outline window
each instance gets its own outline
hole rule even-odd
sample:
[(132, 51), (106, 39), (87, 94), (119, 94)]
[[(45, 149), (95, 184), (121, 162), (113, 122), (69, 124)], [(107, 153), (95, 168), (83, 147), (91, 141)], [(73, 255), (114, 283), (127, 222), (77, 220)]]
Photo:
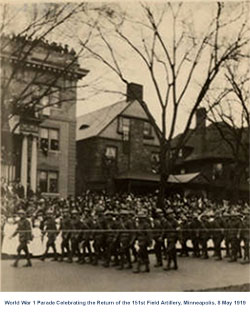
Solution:
[(178, 153), (178, 157), (181, 158), (183, 157), (183, 150), (181, 149), (179, 149)]
[(89, 125), (85, 124), (82, 124), (79, 128), (79, 130), (83, 130), (89, 128)]
[(39, 171), (38, 176), (38, 184), (41, 191), (41, 192), (50, 193), (58, 193), (58, 172), (54, 171), (47, 171), (41, 170), (43, 171)]
[(50, 96), (49, 96), (51, 104), (54, 107), (59, 108), (61, 107), (60, 94), (60, 89), (57, 87), (52, 87), (51, 90)]
[(121, 117), (119, 119), (118, 132), (124, 134), (122, 135), (127, 134), (128, 136), (130, 129), (130, 120), (129, 118)]
[(55, 129), (50, 129), (49, 131), (50, 147), (51, 150), (55, 150), (55, 151), (59, 150), (59, 131)]
[(213, 165), (213, 172), (212, 176), (214, 180), (220, 178), (222, 176), (223, 170), (223, 164), (221, 163), (217, 163)]
[(145, 138), (152, 137), (152, 128), (150, 123), (146, 121), (144, 121), (143, 134)]
[(52, 87), (44, 85), (33, 85), (32, 88), (32, 98), (36, 103), (39, 106), (43, 107), (42, 111), (43, 115), (45, 115), (49, 116), (51, 107), (55, 107), (58, 108), (61, 106), (60, 95), (60, 88), (58, 87)]
[(47, 154), (48, 150), (57, 151), (59, 150), (59, 130), (40, 127), (40, 147), (43, 152)]
[(117, 156), (117, 148), (113, 146), (107, 146), (106, 149), (105, 153), (105, 157), (108, 159), (115, 160)]

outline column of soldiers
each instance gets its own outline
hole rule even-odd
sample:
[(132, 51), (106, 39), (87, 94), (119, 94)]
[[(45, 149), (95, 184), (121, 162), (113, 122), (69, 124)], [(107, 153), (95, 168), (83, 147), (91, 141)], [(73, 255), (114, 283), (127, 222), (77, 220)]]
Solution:
[[(92, 208), (84, 206), (81, 211), (75, 205), (71, 206), (66, 204), (44, 208), (43, 220), (40, 226), (43, 237), (47, 238), (45, 251), (41, 258), (42, 262), (46, 259), (50, 248), (53, 252), (53, 260), (61, 262), (65, 260), (70, 263), (75, 261), (82, 265), (87, 262), (96, 265), (101, 264), (105, 267), (116, 266), (118, 270), (133, 269), (133, 273), (150, 272), (150, 266), (149, 251), (153, 251), (155, 255), (155, 267), (162, 267), (165, 271), (178, 269), (176, 243), (180, 242), (180, 256), (189, 256), (191, 251), (195, 258), (209, 259), (208, 242), (211, 238), (213, 242), (215, 260), (222, 261), (222, 242), (225, 241), (226, 255), (230, 262), (235, 262), (242, 257), (241, 244), (243, 242), (243, 264), (249, 263), (249, 225), (250, 209), (246, 208), (240, 212), (236, 209), (220, 208), (215, 210), (210, 206), (204, 210), (187, 210), (171, 204), (164, 210), (154, 207), (145, 207), (141, 204), (135, 207), (127, 202), (116, 202), (114, 206), (106, 205), (105, 201), (100, 201)], [(26, 266), (31, 266), (30, 255), (27, 244), (32, 240), (31, 224), (25, 216), (25, 211), (21, 209), (18, 213), (20, 217), (16, 230), (12, 237), (18, 234), (20, 243), (17, 250), (17, 257), (13, 266), (18, 266), (21, 250), (25, 252), (27, 262)], [(61, 249), (60, 254), (56, 249), (56, 239), (61, 235)], [(192, 242), (192, 248), (188, 247), (187, 241)], [(59, 226), (56, 221), (56, 217), (60, 217)]]

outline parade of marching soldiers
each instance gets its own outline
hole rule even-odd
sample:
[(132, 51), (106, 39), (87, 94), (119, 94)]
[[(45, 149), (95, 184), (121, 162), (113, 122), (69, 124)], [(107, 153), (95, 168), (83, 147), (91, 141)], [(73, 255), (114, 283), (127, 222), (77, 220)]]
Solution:
[[(157, 207), (157, 193), (142, 196), (131, 194), (116, 194), (112, 196), (108, 195), (104, 192), (94, 192), (88, 191), (78, 197), (58, 198), (50, 199), (35, 195), (23, 198), (21, 185), (9, 186), (5, 184), (2, 188), (1, 242), (2, 251), (11, 241), (18, 236), (15, 261), (12, 265), (17, 268), (24, 255), (27, 261), (23, 266), (32, 267), (31, 257), (34, 256), (31, 245), (32, 241), (39, 240), (44, 243), (42, 252), (39, 257), (41, 261), (52, 260), (52, 261), (85, 264), (108, 267), (115, 266), (119, 270), (130, 270), (135, 273), (150, 272), (150, 267), (157, 267), (166, 271), (178, 269), (178, 257), (189, 257), (205, 259), (212, 258), (217, 261), (237, 262), (241, 264), (249, 264), (249, 249), (250, 209), (249, 204), (242, 202), (231, 204), (227, 201), (213, 202), (205, 198), (199, 198), (194, 196), (184, 197), (178, 194), (173, 194), (165, 199), (165, 208), (161, 209)], [(154, 255), (149, 258), (150, 253)]]

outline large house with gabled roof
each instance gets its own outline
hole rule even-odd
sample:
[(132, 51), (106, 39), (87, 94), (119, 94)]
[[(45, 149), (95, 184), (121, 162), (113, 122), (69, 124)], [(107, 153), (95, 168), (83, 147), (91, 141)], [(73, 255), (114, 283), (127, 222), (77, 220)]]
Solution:
[(135, 84), (129, 84), (127, 88), (127, 98), (114, 104), (81, 116), (77, 118), (77, 129), (76, 133), (77, 147), (77, 181), (76, 186), (78, 194), (88, 189), (95, 190), (100, 190), (104, 189), (110, 192), (119, 191), (128, 191), (135, 190), (143, 192), (157, 188), (159, 177), (155, 168), (159, 163), (159, 140), (155, 131), (150, 122), (150, 118), (148, 110), (143, 106), (142, 95), (142, 86)]

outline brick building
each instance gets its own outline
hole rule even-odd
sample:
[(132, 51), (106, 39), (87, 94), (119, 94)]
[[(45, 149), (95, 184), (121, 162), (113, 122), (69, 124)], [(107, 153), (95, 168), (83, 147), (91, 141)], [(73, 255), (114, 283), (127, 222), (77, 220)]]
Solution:
[(130, 191), (145, 192), (157, 187), (159, 179), (155, 169), (158, 164), (159, 158), (159, 141), (155, 131), (150, 123), (149, 113), (142, 104), (142, 86), (135, 84), (129, 84), (127, 88), (127, 99), (77, 118), (77, 192), (80, 193), (87, 189), (98, 190), (105, 189), (110, 192), (119, 191)]
[[(206, 112), (205, 108), (199, 108), (196, 113), (196, 124), (195, 128), (189, 130), (185, 144), (178, 152), (178, 156), (174, 172), (175, 175), (189, 176), (193, 179), (186, 184), (180, 186), (179, 191), (183, 191), (184, 186), (186, 193), (191, 193), (202, 194), (212, 198), (237, 200), (238, 199), (249, 199), (249, 128), (244, 128), (238, 129), (229, 126), (222, 122), (206, 124)], [(174, 138), (171, 145), (174, 152), (180, 134)]]
[(1, 39), (1, 148), (1, 175), (10, 181), (20, 178), (26, 193), (30, 190), (34, 192), (38, 191), (50, 196), (63, 196), (74, 195), (75, 188), (76, 143), (75, 139), (76, 113), (77, 81), (87, 75), (87, 70), (81, 69), (75, 51), (54, 42), (50, 43), (41, 39), (33, 40), (27, 37), (3, 35)]

